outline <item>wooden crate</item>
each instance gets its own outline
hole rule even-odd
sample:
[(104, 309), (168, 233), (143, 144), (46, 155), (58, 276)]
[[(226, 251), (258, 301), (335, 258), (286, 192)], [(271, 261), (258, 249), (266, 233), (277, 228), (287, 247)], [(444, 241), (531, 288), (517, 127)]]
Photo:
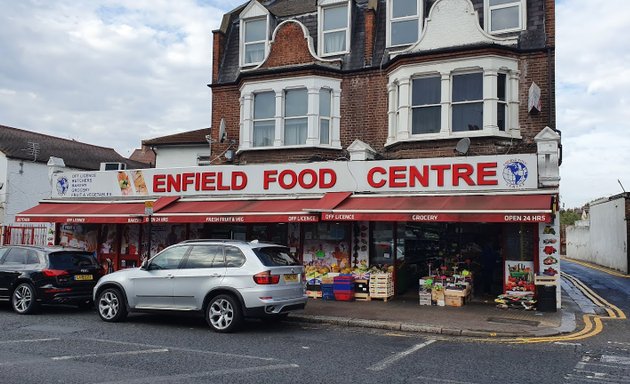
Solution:
[(370, 301), (371, 297), (370, 299), (369, 293), (355, 292), (354, 296), (356, 301)]
[(309, 298), (322, 298), (322, 290), (316, 291), (307, 290), (306, 293)]
[(432, 305), (431, 292), (419, 292), (419, 305)]
[(445, 295), (444, 297), (444, 301), (446, 306), (450, 306), (459, 307), (463, 306), (464, 302), (464, 298), (463, 296), (459, 296)]

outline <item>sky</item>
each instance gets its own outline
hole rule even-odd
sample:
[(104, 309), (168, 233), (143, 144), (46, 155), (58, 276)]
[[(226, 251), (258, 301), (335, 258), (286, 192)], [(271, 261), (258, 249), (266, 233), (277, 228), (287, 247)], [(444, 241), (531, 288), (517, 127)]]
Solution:
[[(222, 15), (240, 5), (245, 0), (90, 0), (0, 0), (0, 124), (112, 148), (127, 158), (146, 139), (209, 127), (211, 119), (211, 92), (207, 85), (211, 80), (212, 31), (219, 28)], [(630, 0), (557, 0), (556, 7), (556, 88), (557, 128), (562, 131), (563, 156), (560, 195), (562, 205), (566, 208), (579, 207), (592, 200), (630, 190), (630, 38)]]

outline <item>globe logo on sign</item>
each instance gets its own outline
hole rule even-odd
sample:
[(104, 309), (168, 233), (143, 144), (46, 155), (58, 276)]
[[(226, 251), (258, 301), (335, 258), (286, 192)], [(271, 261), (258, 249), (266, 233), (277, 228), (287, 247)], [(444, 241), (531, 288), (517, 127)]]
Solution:
[(67, 178), (62, 176), (57, 179), (56, 187), (57, 191), (60, 195), (65, 195), (68, 189), (69, 185), (68, 180)]
[(524, 184), (527, 179), (528, 175), (528, 170), (526, 165), (521, 161), (513, 160), (505, 163), (504, 168), (502, 175), (504, 180), (506, 181), (509, 186), (516, 187), (520, 187)]

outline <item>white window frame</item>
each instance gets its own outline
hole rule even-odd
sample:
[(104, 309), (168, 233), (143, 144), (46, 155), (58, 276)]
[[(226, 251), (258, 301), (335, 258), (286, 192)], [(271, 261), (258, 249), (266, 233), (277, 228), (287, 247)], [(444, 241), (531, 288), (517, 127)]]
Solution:
[[(514, 0), (508, 3), (490, 6), (490, 0), (484, 0), (484, 23), (486, 32), (493, 34), (497, 34), (521, 31), (526, 29), (527, 25), (527, 19), (526, 14), (527, 4), (526, 0)], [(518, 7), (519, 13), (518, 19), (519, 23), (518, 27), (498, 30), (491, 30), (492, 22), (492, 11), (500, 9), (510, 8), (512, 7)]]
[[(319, 0), (318, 5), (318, 54), (322, 57), (340, 55), (346, 54), (350, 51), (351, 41), (350, 42), (351, 34), (351, 24), (352, 12), (351, 1), (347, 0)], [(347, 13), (346, 27), (328, 31), (324, 31), (324, 11), (327, 9), (335, 8), (338, 7), (346, 7)], [(345, 50), (341, 51), (331, 52), (325, 53), (324, 35), (327, 33), (339, 32), (345, 30)]]
[[(319, 130), (320, 144), (325, 145), (330, 145), (332, 137), (331, 133), (332, 129), (332, 122), (333, 100), (333, 90), (325, 87), (319, 89), (320, 95), (319, 120), (318, 126)], [(330, 111), (329, 115), (322, 115), (321, 110), (321, 91), (328, 91), (330, 95), (329, 106)], [(328, 140), (324, 142), (321, 132), (322, 132), (322, 122), (326, 121), (328, 125)]]
[[(245, 10), (239, 15), (240, 19), (239, 24), (239, 59), (240, 67), (251, 67), (259, 65), (265, 60), (269, 52), (270, 20), (270, 16), (268, 10), (258, 3), (254, 2), (247, 6)], [(247, 23), (249, 22), (262, 20), (263, 18), (265, 22), (265, 39), (248, 42), (245, 42), (246, 28)], [(264, 54), (261, 61), (253, 62), (246, 62), (245, 47), (246, 45), (255, 44), (259, 44), (264, 43)]]
[[(474, 58), (453, 60), (422, 64), (402, 66), (391, 72), (388, 83), (389, 97), (388, 116), (390, 116), (386, 146), (405, 141), (421, 141), (473, 137), (495, 136), (510, 138), (521, 138), (519, 123), (519, 81), (518, 60), (499, 56), (490, 55)], [(452, 79), (454, 75), (473, 72), (483, 72), (483, 127), (479, 130), (452, 132)], [(441, 127), (440, 132), (412, 134), (412, 80), (418, 77), (435, 75), (439, 74), (441, 78)], [(497, 90), (498, 73), (506, 74), (506, 119), (505, 130), (499, 130), (497, 123), (497, 112), (499, 105)]]
[[(239, 151), (256, 150), (270, 150), (282, 148), (306, 148), (315, 147), (341, 149), (340, 132), (340, 120), (341, 112), (340, 108), (341, 80), (319, 76), (287, 78), (252, 82), (248, 82), (241, 87), (241, 113)], [(284, 145), (284, 121), (285, 117), (284, 104), (285, 91), (292, 89), (302, 89), (307, 88), (308, 97), (307, 122), (308, 122), (306, 143), (297, 145)], [(272, 146), (258, 147), (253, 147), (254, 107), (254, 95), (258, 93), (273, 91), (276, 98), (274, 122), (274, 140)], [(321, 143), (320, 133), (319, 99), (321, 89), (327, 89), (331, 91), (331, 115), (324, 117), (330, 119), (329, 130), (329, 144)]]
[[(417, 3), (417, 12), (419, 13), (414, 16), (408, 16), (396, 18), (393, 17), (393, 0), (387, 0), (387, 24), (386, 35), (387, 47), (401, 47), (408, 46), (415, 43), (419, 40), (422, 33), (423, 24), (424, 6), (424, 0), (415, 0)], [(397, 44), (393, 44), (391, 40), (392, 38), (392, 24), (396, 22), (407, 21), (411, 20), (417, 20), (418, 26), (418, 35), (415, 41), (410, 43)]]

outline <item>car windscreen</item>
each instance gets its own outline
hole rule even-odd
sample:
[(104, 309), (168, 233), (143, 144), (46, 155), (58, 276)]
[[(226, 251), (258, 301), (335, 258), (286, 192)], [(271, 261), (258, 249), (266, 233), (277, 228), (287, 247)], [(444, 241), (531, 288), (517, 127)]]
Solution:
[(292, 257), (289, 253), (289, 248), (285, 247), (262, 247), (252, 249), (264, 266), (291, 266), (300, 265), (300, 263)]
[(91, 253), (83, 252), (77, 252), (65, 251), (63, 252), (56, 252), (49, 254), (49, 264), (51, 269), (69, 270), (78, 268), (93, 267), (98, 267), (97, 261)]

